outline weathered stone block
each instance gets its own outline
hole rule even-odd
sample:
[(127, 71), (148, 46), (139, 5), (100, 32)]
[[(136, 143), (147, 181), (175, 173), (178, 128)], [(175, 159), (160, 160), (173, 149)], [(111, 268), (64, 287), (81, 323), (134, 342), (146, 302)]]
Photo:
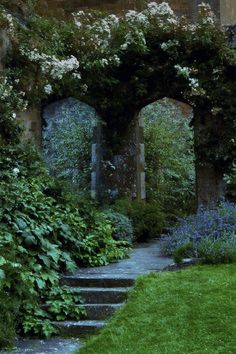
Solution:
[(2, 70), (4, 69), (5, 61), (6, 56), (8, 52), (11, 48), (11, 43), (8, 35), (6, 31), (4, 30), (0, 30), (0, 70)]
[(36, 108), (32, 108), (27, 110), (26, 111), (17, 113), (17, 120), (18, 120), (22, 123), (24, 127), (23, 140), (31, 141), (39, 147), (41, 147), (42, 139), (42, 128), (41, 115), (41, 111)]
[(236, 24), (236, 0), (221, 0), (220, 3), (220, 13), (221, 23), (224, 25), (232, 25)]

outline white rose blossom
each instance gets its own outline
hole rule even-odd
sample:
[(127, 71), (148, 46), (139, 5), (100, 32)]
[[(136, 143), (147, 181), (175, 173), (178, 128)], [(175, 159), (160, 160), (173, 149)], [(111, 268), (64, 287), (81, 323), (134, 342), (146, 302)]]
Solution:
[(66, 59), (60, 60), (53, 55), (51, 56), (44, 53), (40, 53), (37, 49), (30, 50), (26, 50), (22, 48), (20, 50), (22, 55), (26, 56), (30, 61), (35, 62), (40, 64), (41, 70), (44, 74), (49, 74), (53, 79), (57, 80), (61, 80), (67, 73), (75, 71), (79, 68), (79, 61), (72, 55), (70, 58)]
[(53, 92), (52, 86), (49, 84), (48, 84), (44, 86), (44, 92), (48, 95), (52, 94)]
[(14, 35), (15, 33), (15, 27), (13, 17), (12, 15), (8, 13), (4, 10), (3, 10), (1, 14), (2, 18), (6, 21), (7, 25), (7, 29), (10, 35)]
[(16, 178), (20, 172), (19, 168), (15, 167), (12, 171), (13, 174)]

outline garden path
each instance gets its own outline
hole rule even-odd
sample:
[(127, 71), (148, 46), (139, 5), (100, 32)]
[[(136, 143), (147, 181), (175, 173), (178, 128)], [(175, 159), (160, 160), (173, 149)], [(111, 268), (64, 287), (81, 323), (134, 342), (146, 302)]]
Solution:
[[(133, 249), (130, 253), (130, 257), (113, 264), (106, 266), (90, 268), (84, 268), (79, 270), (72, 275), (65, 276), (63, 279), (64, 283), (70, 286), (75, 286), (77, 282), (81, 283), (90, 281), (95, 282), (101, 282), (100, 286), (107, 282), (120, 283), (119, 286), (128, 286), (125, 284), (131, 284), (138, 276), (155, 271), (161, 271), (173, 263), (172, 259), (161, 256), (158, 241), (155, 240), (151, 242), (140, 244)], [(49, 340), (22, 340), (17, 342), (15, 350), (8, 352), (0, 352), (3, 354), (49, 354), (55, 353), (60, 354), (72, 354), (82, 346), (82, 342), (77, 338), (68, 339), (56, 338)], [(73, 328), (76, 328), (76, 323), (74, 324), (69, 322), (64, 326), (68, 329), (71, 325), (72, 331), (69, 333), (73, 333)], [(97, 306), (105, 306), (101, 304)], [(100, 313), (96, 312), (96, 316)], [(80, 328), (82, 322), (80, 320)]]
[(133, 277), (134, 279), (140, 275), (148, 273), (154, 271), (160, 271), (168, 266), (173, 263), (172, 259), (166, 257), (162, 257), (160, 253), (160, 249), (158, 240), (153, 240), (155, 241), (140, 244), (135, 247), (130, 253), (130, 257), (122, 260), (117, 263), (114, 263), (106, 266), (90, 268), (86, 268), (78, 270), (75, 274), (76, 277), (81, 276), (92, 275), (100, 277), (109, 277), (113, 275), (117, 277), (125, 278), (126, 277)]

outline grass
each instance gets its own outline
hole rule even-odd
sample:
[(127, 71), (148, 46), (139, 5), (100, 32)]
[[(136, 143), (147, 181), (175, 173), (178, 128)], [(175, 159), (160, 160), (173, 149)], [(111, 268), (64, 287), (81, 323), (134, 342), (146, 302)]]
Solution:
[(79, 354), (188, 354), (236, 354), (236, 264), (231, 265), (209, 266), (200, 266), (173, 273), (168, 272), (152, 274), (139, 278), (135, 288), (130, 294), (128, 302), (99, 334), (89, 338), (84, 348), (80, 349)]

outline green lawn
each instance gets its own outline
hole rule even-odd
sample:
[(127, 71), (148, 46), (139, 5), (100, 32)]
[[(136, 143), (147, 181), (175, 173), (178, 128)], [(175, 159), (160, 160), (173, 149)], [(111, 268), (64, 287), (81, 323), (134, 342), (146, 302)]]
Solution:
[(99, 335), (91, 337), (79, 354), (122, 354), (126, 353), (133, 354), (188, 354), (193, 353), (204, 354), (236, 354), (236, 264), (232, 265), (210, 266), (201, 266), (172, 273), (157, 273), (139, 278), (135, 288), (130, 295), (128, 302), (101, 332)]

